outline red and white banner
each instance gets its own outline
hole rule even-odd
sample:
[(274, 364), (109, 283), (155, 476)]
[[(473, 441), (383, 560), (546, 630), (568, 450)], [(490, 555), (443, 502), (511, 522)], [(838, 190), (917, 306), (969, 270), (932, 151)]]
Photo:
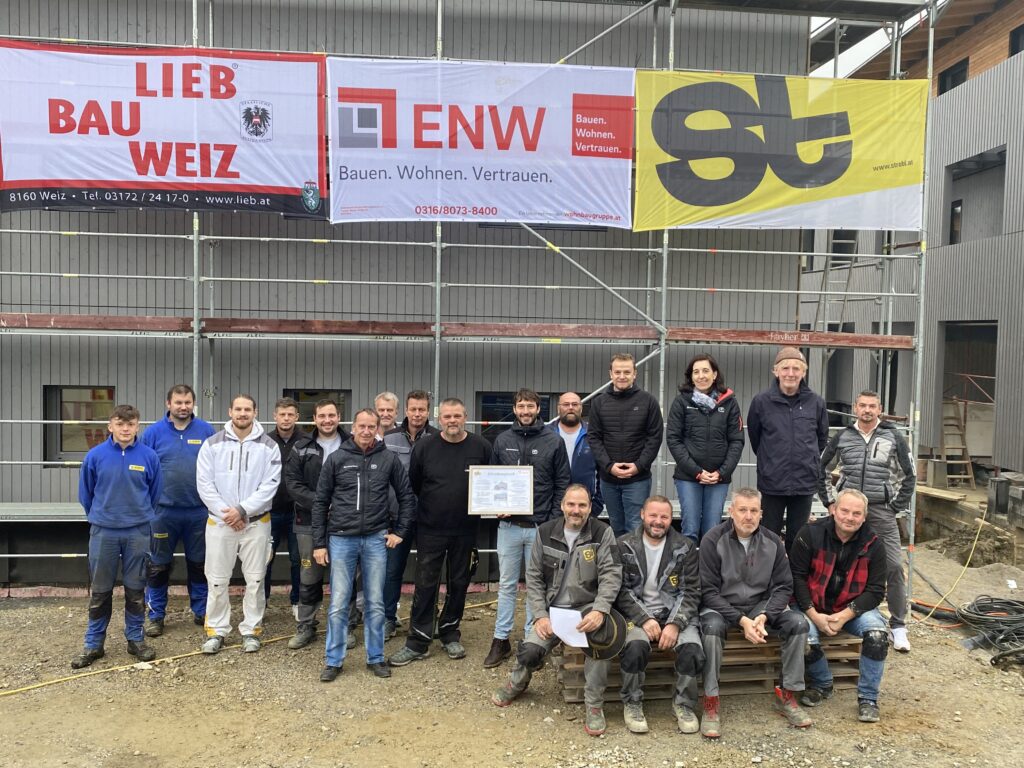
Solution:
[(398, 220), (522, 222), (596, 225), (627, 228), (631, 226), (631, 169), (634, 123), (634, 72), (630, 69), (422, 60), (327, 59), (331, 147), (331, 222)]
[(45, 45), (0, 40), (0, 209), (149, 207), (262, 211), (326, 217), (326, 184), (323, 56), (243, 53), (209, 49), (130, 49)]

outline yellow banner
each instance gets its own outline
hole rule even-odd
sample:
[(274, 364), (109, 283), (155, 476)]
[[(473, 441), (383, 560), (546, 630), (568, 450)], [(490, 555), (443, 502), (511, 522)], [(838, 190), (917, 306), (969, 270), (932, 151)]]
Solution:
[(638, 71), (636, 86), (637, 120), (637, 159), (634, 231), (668, 228), (832, 228), (913, 230), (920, 229), (927, 81), (861, 81), (746, 74)]

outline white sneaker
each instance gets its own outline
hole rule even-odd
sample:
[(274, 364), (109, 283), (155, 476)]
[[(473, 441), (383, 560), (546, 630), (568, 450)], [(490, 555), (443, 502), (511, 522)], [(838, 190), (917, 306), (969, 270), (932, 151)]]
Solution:
[(892, 638), (894, 651), (895, 650), (902, 653), (909, 653), (911, 649), (906, 628), (904, 627), (892, 628)]

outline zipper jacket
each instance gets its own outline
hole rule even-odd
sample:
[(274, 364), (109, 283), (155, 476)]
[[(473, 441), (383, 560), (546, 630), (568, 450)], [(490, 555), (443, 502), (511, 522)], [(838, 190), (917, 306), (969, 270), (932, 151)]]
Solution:
[[(581, 422), (580, 429), (576, 435), (576, 440), (570, 463), (570, 484), (580, 484), (587, 488), (591, 496), (591, 515), (596, 516), (600, 515), (604, 508), (603, 498), (601, 493), (600, 480), (592, 450), (586, 437), (588, 430), (586, 422)], [(552, 431), (561, 441), (562, 437), (559, 428), (559, 423), (556, 421), (548, 425), (548, 429)]]
[(623, 582), (616, 605), (626, 619), (638, 627), (653, 618), (663, 626), (671, 622), (683, 630), (698, 613), (701, 592), (697, 549), (692, 540), (670, 527), (664, 541), (662, 554), (656, 578), (660, 601), (666, 607), (655, 615), (644, 603), (644, 588), (649, 575), (642, 527), (620, 537), (618, 543), (623, 571)]
[(692, 390), (680, 392), (671, 405), (666, 432), (667, 445), (676, 463), (674, 479), (696, 481), (702, 471), (719, 471), (721, 484), (729, 483), (741, 456), (744, 444), (743, 426), (740, 408), (731, 389), (717, 395), (715, 408), (709, 410), (692, 402)]
[[(855, 425), (848, 426), (832, 437), (821, 456), (821, 476), (818, 493), (822, 503), (828, 506), (835, 501), (835, 494), (844, 489), (860, 490), (872, 504), (885, 504), (898, 513), (909, 509), (910, 499), (916, 483), (915, 466), (905, 440), (893, 425), (883, 421), (877, 425), (867, 442)], [(828, 481), (829, 466), (837, 456), (841, 475), (833, 493)]]
[(161, 496), (158, 503), (162, 506), (186, 509), (204, 509), (205, 505), (199, 495), (196, 483), (196, 465), (200, 449), (204, 441), (216, 433), (214, 429), (208, 422), (193, 416), (184, 430), (178, 430), (171, 421), (169, 411), (164, 419), (147, 427), (140, 438), (140, 442), (154, 450), (160, 459), (163, 483)]
[[(626, 485), (648, 479), (661, 447), (664, 430), (664, 423), (659, 404), (654, 397), (634, 384), (625, 390), (610, 389), (593, 399), (589, 416), (589, 429), (587, 437), (603, 482), (615, 485)], [(626, 479), (616, 478), (609, 472), (614, 463), (636, 463), (638, 474)]]
[(383, 437), (383, 442), (387, 448), (398, 455), (404, 468), (408, 473), (412, 451), (416, 443), (430, 435), (439, 433), (437, 429), (428, 423), (416, 434), (415, 438), (410, 439), (407, 424), (408, 420), (404, 419), (399, 426), (394, 427), (386, 432)]
[(795, 601), (803, 612), (812, 607), (829, 615), (848, 607), (857, 615), (876, 608), (885, 597), (887, 566), (885, 547), (866, 522), (848, 542), (842, 542), (836, 534), (834, 517), (826, 517), (808, 524), (799, 532), (790, 554), (790, 565), (793, 576)]
[[(497, 437), (494, 442), (491, 464), (502, 466), (531, 466), (533, 470), (533, 515), (529, 519), (538, 524), (561, 515), (561, 500), (570, 483), (570, 471), (568, 458), (563, 441), (544, 426), (544, 422), (536, 421), (527, 427), (517, 423)], [(526, 520), (525, 516), (518, 519)]]
[(224, 508), (235, 507), (252, 523), (269, 512), (281, 478), (281, 462), (279, 446), (264, 430), (260, 422), (254, 420), (250, 433), (242, 441), (238, 438), (230, 421), (225, 424), (224, 429), (208, 439), (201, 447), (197, 462), (197, 484), (200, 495), (207, 508), (211, 522), (222, 523)]
[[(314, 548), (326, 548), (328, 536), (362, 536), (391, 532), (407, 541), (411, 534), (416, 502), (405, 470), (398, 456), (387, 449), (382, 441), (375, 441), (366, 453), (350, 438), (323, 463), (312, 507), (312, 536)], [(390, 512), (389, 497), (393, 489), (398, 501), (397, 517), (393, 525)]]
[(79, 482), (79, 499), (90, 524), (111, 528), (128, 528), (151, 523), (155, 516), (154, 507), (160, 497), (162, 482), (160, 461), (156, 453), (137, 439), (124, 449), (110, 436), (102, 443), (92, 448), (87, 454), (81, 467)]

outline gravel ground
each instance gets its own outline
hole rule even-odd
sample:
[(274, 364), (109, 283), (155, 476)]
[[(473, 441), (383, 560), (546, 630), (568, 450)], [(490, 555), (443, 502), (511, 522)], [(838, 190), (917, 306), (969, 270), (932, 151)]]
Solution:
[[(1024, 682), (1019, 667), (1003, 671), (991, 667), (984, 652), (965, 650), (960, 642), (967, 633), (914, 623), (910, 630), (913, 653), (890, 656), (882, 691), (882, 722), (871, 726), (857, 722), (855, 692), (845, 691), (812, 712), (816, 725), (806, 730), (793, 729), (771, 711), (767, 694), (723, 698), (723, 737), (716, 744), (676, 732), (668, 701), (652, 701), (646, 707), (651, 733), (640, 737), (626, 732), (616, 691), (607, 694), (608, 733), (595, 740), (582, 731), (582, 706), (563, 704), (551, 665), (535, 676), (532, 688), (508, 710), (492, 706), (488, 694), (503, 681), (507, 669), (485, 670), (480, 665), (489, 645), (494, 616), (492, 606), (467, 611), (463, 637), (470, 656), (451, 662), (435, 644), (431, 658), (394, 671), (391, 680), (377, 680), (366, 670), (362, 642), (348, 658), (342, 675), (331, 686), (318, 683), (323, 639), (301, 651), (289, 651), (283, 641), (267, 643), (259, 654), (244, 655), (234, 646), (213, 657), (188, 655), (154, 664), (115, 669), (130, 662), (121, 637), (109, 637), (106, 657), (92, 669), (113, 670), (23, 692), (19, 688), (73, 675), (67, 663), (80, 646), (86, 618), (86, 601), (81, 598), (0, 600), (0, 765), (7, 767), (82, 766), (206, 767), (210, 765), (279, 768), (326, 766), (504, 766), (582, 768), (586, 766), (764, 766), (832, 768), (1018, 766), (1024, 753)], [(1024, 571), (999, 563), (967, 571), (953, 597), (961, 602), (983, 593), (1021, 597), (1005, 583), (1011, 578), (1024, 588)], [(162, 657), (194, 653), (202, 639), (188, 616), (184, 598), (173, 598), (166, 635), (152, 642)], [(916, 564), (934, 583), (948, 589), (961, 569), (939, 551), (918, 550)], [(275, 593), (268, 613), (267, 636), (288, 638), (293, 628), (290, 610)], [(932, 603), (930, 589), (919, 583), (918, 595)], [(473, 594), (470, 602), (485, 603), (494, 595)], [(401, 646), (398, 638), (387, 643), (388, 653)]]

